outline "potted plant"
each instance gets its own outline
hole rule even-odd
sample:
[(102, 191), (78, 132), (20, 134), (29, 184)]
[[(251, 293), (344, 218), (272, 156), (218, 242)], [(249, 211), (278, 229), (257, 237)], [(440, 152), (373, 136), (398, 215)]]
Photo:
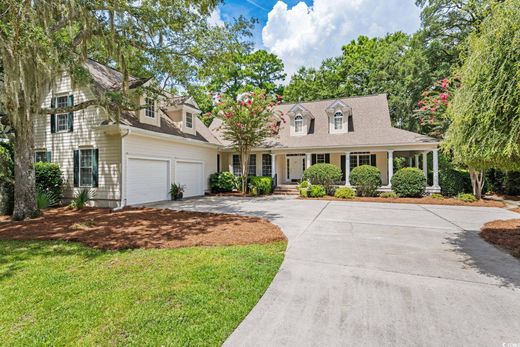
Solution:
[(184, 188), (179, 184), (173, 183), (172, 182), (170, 191), (171, 199), (174, 200), (180, 200), (183, 198), (183, 194)]

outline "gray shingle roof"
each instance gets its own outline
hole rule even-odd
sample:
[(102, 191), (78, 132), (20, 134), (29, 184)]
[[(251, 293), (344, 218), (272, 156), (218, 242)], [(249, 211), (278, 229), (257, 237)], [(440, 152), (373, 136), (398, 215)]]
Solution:
[[(423, 135), (392, 127), (390, 117), (386, 95), (382, 94), (372, 96), (354, 97), (299, 103), (314, 116), (314, 129), (313, 133), (301, 136), (290, 136), (290, 128), (287, 113), (298, 103), (282, 104), (276, 108), (283, 112), (287, 123), (283, 124), (278, 137), (267, 140), (263, 147), (284, 148), (337, 147), (348, 147), (415, 144), (426, 143), (437, 143), (436, 139)], [(352, 108), (354, 131), (342, 134), (329, 134), (328, 116), (325, 110), (338, 99)], [(209, 127), (226, 146), (230, 143), (223, 140), (219, 129), (220, 121), (216, 120)]]
[[(84, 65), (90, 74), (93, 80), (98, 87), (104, 90), (118, 90), (122, 88), (123, 78), (123, 74), (119, 71), (91, 59), (87, 59)], [(150, 79), (140, 79), (129, 75), (129, 88), (131, 89), (139, 86), (148, 81)]]

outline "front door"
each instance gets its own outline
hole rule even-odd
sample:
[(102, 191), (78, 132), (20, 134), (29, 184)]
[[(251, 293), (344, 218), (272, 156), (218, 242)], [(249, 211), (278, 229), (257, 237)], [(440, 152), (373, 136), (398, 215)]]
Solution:
[(288, 156), (286, 160), (286, 169), (287, 181), (294, 182), (302, 179), (303, 174), (305, 167), (305, 155), (297, 156)]

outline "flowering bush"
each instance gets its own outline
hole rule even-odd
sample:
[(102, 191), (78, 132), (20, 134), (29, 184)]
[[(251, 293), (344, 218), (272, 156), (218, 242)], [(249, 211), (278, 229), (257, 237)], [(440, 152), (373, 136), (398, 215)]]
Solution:
[(418, 120), (421, 132), (437, 138), (442, 138), (449, 125), (449, 120), (445, 114), (454, 92), (456, 88), (458, 88), (460, 84), (458, 80), (454, 78), (450, 79), (446, 78), (435, 82), (428, 90), (427, 90), (422, 93), (422, 98), (418, 103), (415, 113)]

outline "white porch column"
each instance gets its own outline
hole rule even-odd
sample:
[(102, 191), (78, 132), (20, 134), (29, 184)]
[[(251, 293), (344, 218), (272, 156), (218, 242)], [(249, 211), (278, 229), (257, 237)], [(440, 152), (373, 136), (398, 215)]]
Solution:
[(350, 152), (345, 152), (345, 186), (350, 186), (350, 182), (349, 178), (350, 172)]
[(412, 167), (412, 157), (409, 157), (408, 159), (409, 163), (408, 167)]
[(438, 149), (434, 149), (433, 152), (433, 186), (435, 187), (439, 187), (439, 176), (438, 157)]
[(272, 177), (274, 180), (276, 173), (276, 154), (271, 154), (271, 170)]
[(419, 165), (419, 156), (417, 153), (415, 156), (415, 167), (417, 168), (421, 167)]
[(393, 174), (393, 150), (388, 150), (388, 187), (391, 187), (391, 181)]
[(428, 174), (427, 161), (427, 152), (423, 152), (422, 154), (423, 162), (423, 171), (426, 178), (428, 178)]
[(312, 162), (312, 155), (311, 153), (307, 153), (305, 154), (306, 166), (304, 167), (309, 168), (311, 166)]

